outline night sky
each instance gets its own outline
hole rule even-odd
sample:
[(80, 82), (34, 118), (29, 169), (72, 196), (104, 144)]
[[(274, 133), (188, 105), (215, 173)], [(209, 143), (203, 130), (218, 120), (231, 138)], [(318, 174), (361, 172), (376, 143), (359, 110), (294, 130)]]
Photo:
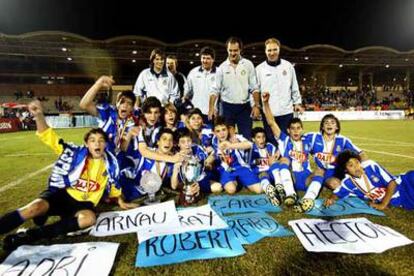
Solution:
[(401, 51), (414, 50), (414, 1), (407, 0), (335, 1), (283, 1), (289, 4), (274, 0), (262, 1), (242, 0), (247, 3), (240, 6), (239, 1), (232, 0), (227, 4), (223, 1), (186, 0), (186, 4), (170, 4), (164, 4), (158, 1), (150, 0), (144, 7), (133, 6), (132, 3), (139, 4), (145, 1), (129, 0), (110, 1), (72, 0), (0, 0), (0, 33), (17, 34), (42, 30), (58, 30), (76, 33), (94, 39), (104, 39), (121, 35), (135, 35), (146, 36), (172, 43), (192, 39), (212, 39), (224, 42), (229, 35), (239, 36), (246, 42), (262, 41), (271, 36), (277, 37), (287, 46), (298, 48), (311, 44), (331, 44), (349, 50), (375, 45), (391, 47)]

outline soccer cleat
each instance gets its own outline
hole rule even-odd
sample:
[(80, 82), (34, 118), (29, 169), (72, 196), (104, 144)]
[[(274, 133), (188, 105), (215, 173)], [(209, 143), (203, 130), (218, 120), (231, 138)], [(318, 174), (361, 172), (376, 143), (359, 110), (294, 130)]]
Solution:
[(71, 237), (76, 236), (84, 235), (85, 234), (90, 234), (88, 233), (92, 230), (93, 226), (92, 226), (82, 229), (72, 232), (67, 233), (66, 235)]
[(282, 184), (276, 184), (275, 187), (276, 190), (278, 195), (279, 195), (280, 201), (283, 202), (286, 196), (286, 193), (284, 188)]
[(294, 211), (300, 213), (304, 213), (310, 211), (314, 207), (315, 203), (313, 199), (308, 198), (304, 198), (297, 203), (299, 204), (294, 205)]
[(47, 223), (48, 217), (47, 215), (42, 215), (34, 218), (33, 219), (34, 224), (38, 226), (41, 226), (45, 225), (46, 221)]
[(280, 206), (281, 202), (281, 200), (278, 194), (276, 189), (273, 185), (269, 184), (269, 186), (268, 184), (265, 190), (265, 193), (273, 206)]
[(284, 204), (287, 206), (292, 206), (296, 204), (297, 200), (297, 194), (293, 194), (288, 196), (284, 199)]
[(23, 231), (25, 232), (20, 232), (15, 234), (11, 234), (6, 236), (3, 241), (3, 247), (4, 251), (9, 252), (13, 251), (14, 250), (20, 246), (25, 244), (29, 244), (33, 241), (32, 240), (27, 234), (27, 231)]

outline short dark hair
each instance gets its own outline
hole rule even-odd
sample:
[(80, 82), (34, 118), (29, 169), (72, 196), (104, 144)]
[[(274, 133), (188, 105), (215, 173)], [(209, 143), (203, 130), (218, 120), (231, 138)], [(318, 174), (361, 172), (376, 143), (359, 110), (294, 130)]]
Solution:
[(226, 125), (224, 126), (228, 127), (228, 123), (226, 122), (225, 118), (221, 116), (218, 116), (214, 118), (213, 124), (214, 128), (213, 129), (218, 126), (221, 125)]
[(173, 59), (175, 62), (176, 67), (178, 64), (178, 59), (176, 55), (167, 55), (167, 57), (165, 58), (169, 59)]
[(162, 128), (161, 128), (157, 135), (157, 141), (159, 141), (160, 137), (164, 134), (171, 134), (174, 138), (174, 131), (168, 128), (164, 127)]
[(264, 128), (260, 127), (255, 127), (254, 129), (253, 127), (251, 134), (253, 139), (254, 137), (255, 139), (255, 136), (259, 133), (264, 133), (266, 137), (266, 133)]
[(189, 137), (191, 140), (192, 136), (191, 133), (189, 129), (185, 127), (180, 127), (182, 128), (178, 128), (175, 132), (174, 139), (177, 144), (181, 138), (185, 137)]
[(194, 115), (198, 114), (199, 115), (203, 118), (203, 114), (199, 108), (192, 108), (194, 109), (189, 110), (187, 115), (188, 117), (189, 118)]
[(132, 101), (134, 105), (136, 101), (136, 97), (134, 93), (130, 90), (125, 90), (127, 91), (122, 91), (117, 94), (117, 98), (116, 102), (117, 102), (123, 98), (121, 97), (124, 97), (132, 100)]
[(303, 129), (303, 123), (300, 118), (293, 118), (289, 121), (288, 126), (289, 127), (294, 124), (299, 123)]
[(149, 113), (151, 108), (159, 108), (160, 112), (162, 108), (161, 102), (156, 98), (157, 97), (151, 96), (147, 98), (146, 98), (144, 102), (143, 101), (142, 109), (143, 113)]
[(241, 39), (237, 37), (231, 37), (227, 39), (226, 43), (226, 47), (228, 47), (229, 44), (233, 44), (238, 43), (240, 50), (244, 49), (243, 48), (243, 44)]
[(337, 128), (336, 133), (339, 134), (340, 132), (340, 123), (339, 119), (332, 114), (328, 114), (326, 115), (322, 118), (322, 119), (320, 123), (320, 132), (323, 132), (323, 124), (324, 124), (326, 120), (331, 119), (332, 119), (336, 121)]
[(108, 143), (109, 139), (107, 134), (100, 128), (94, 128), (85, 133), (84, 138), (84, 142), (86, 143), (91, 135), (95, 134), (99, 134), (102, 135), (106, 143)]
[(357, 160), (361, 161), (361, 157), (360, 156), (357, 152), (350, 150), (346, 150), (342, 152), (336, 157), (335, 175), (337, 178), (342, 179), (345, 177), (346, 169), (346, 165), (348, 161), (352, 158), (356, 158)]
[(203, 55), (210, 55), (214, 60), (215, 58), (215, 50), (212, 48), (208, 46), (203, 47), (200, 51), (200, 56)]

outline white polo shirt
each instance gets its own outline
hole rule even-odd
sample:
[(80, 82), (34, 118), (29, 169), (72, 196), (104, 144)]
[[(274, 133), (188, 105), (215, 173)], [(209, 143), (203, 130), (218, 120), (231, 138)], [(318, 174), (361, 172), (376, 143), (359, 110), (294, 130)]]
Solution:
[(195, 108), (199, 108), (203, 114), (207, 115), (209, 108), (209, 96), (211, 92), (216, 81), (216, 67), (213, 66), (210, 71), (204, 70), (201, 66), (197, 66), (191, 70), (187, 77), (187, 81), (184, 87), (184, 96), (188, 98), (192, 98), (192, 102)]
[(220, 95), (222, 101), (233, 104), (243, 104), (249, 102), (250, 98), (250, 95), (253, 91), (258, 90), (258, 87), (253, 63), (251, 61), (241, 57), (241, 58), (235, 69), (231, 64), (230, 66), (230, 61), (228, 59), (222, 63), (217, 71), (216, 76), (216, 82), (212, 89), (211, 94)]
[(270, 65), (265, 61), (260, 64), (256, 67), (256, 71), (258, 84), (261, 93), (266, 92), (270, 92), (270, 98), (269, 103), (273, 116), (282, 116), (293, 112), (293, 104), (301, 104), (301, 97), (294, 67), (291, 63), (283, 59), (280, 59), (280, 64), (273, 66)]
[(178, 85), (172, 73), (167, 70), (163, 70), (158, 76), (151, 68), (147, 68), (142, 71), (139, 75), (135, 84), (133, 92), (138, 97), (142, 99), (152, 96), (158, 98), (163, 106), (167, 103), (170, 102), (174, 103), (175, 100), (179, 98), (179, 90)]

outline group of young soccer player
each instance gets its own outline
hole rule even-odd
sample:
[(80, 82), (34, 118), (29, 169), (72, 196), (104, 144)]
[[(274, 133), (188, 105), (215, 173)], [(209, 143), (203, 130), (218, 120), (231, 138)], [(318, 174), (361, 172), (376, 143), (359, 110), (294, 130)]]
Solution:
[[(206, 121), (206, 117), (198, 108), (181, 108), (179, 112), (175, 105), (170, 103), (164, 105), (155, 97), (147, 97), (138, 108), (135, 104), (136, 96), (130, 91), (119, 92), (115, 106), (108, 103), (96, 104), (94, 100), (99, 91), (111, 87), (114, 83), (111, 77), (102, 75), (86, 93), (80, 103), (80, 107), (98, 119), (100, 126), (85, 133), (83, 146), (66, 143), (47, 125), (40, 102), (34, 101), (27, 106), (35, 119), (39, 138), (59, 155), (48, 181), (48, 188), (36, 199), (27, 205), (0, 217), (0, 234), (8, 233), (30, 219), (38, 226), (22, 232), (6, 236), (3, 242), (3, 249), (12, 250), (22, 244), (29, 244), (40, 239), (53, 237), (93, 226), (96, 220), (96, 206), (104, 198), (115, 199), (121, 208), (126, 209), (139, 206), (133, 201), (146, 195), (142, 180), (146, 174), (154, 174), (162, 183), (161, 187), (183, 191), (185, 182), (180, 173), (181, 164), (192, 156), (204, 167), (204, 173), (185, 190), (196, 200), (203, 195), (221, 193), (234, 194), (244, 187), (257, 194), (265, 193), (272, 205), (292, 206), (296, 212), (305, 212), (313, 209), (315, 200), (324, 186), (332, 190), (332, 195), (325, 201), (326, 205), (333, 204), (337, 198), (356, 196), (369, 201), (372, 207), (382, 210), (389, 205), (414, 209), (414, 171), (395, 177), (372, 160), (346, 137), (340, 135), (340, 122), (334, 115), (328, 114), (321, 119), (319, 132), (304, 133), (302, 121), (298, 118), (291, 119), (286, 133), (280, 129), (275, 121), (269, 106), (269, 93), (262, 93), (263, 112), (278, 145), (268, 142), (263, 127), (252, 128), (252, 141), (247, 140), (219, 115), (211, 122)], [(47, 225), (48, 216), (60, 215), (61, 220)], [(317, 167), (312, 170), (310, 165), (312, 156)], [(298, 191), (304, 191), (303, 197), (299, 198)], [(183, 199), (179, 202), (185, 205), (187, 201)]]

